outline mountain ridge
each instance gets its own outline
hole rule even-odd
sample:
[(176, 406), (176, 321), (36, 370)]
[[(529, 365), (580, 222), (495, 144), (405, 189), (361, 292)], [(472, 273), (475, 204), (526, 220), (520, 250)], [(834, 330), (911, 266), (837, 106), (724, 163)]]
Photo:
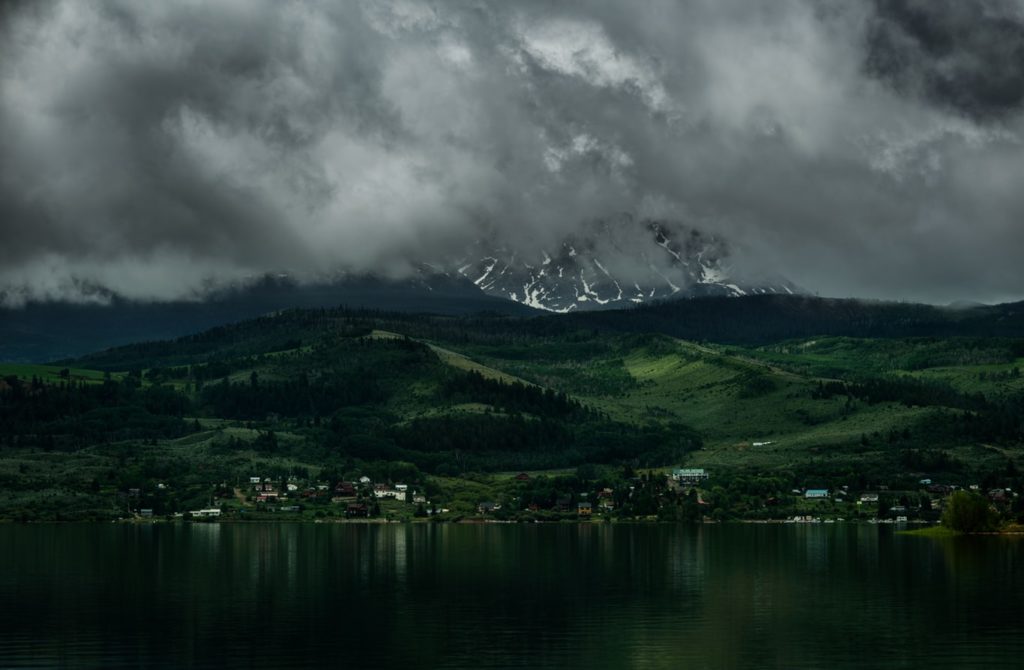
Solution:
[(593, 223), (584, 234), (569, 236), (550, 248), (539, 246), (527, 251), (479, 241), (465, 255), (449, 265), (447, 272), (462, 275), (485, 293), (546, 311), (563, 313), (599, 309), (611, 309), (672, 299), (711, 296), (736, 296), (776, 293), (797, 294), (805, 291), (782, 277), (756, 280), (747, 279), (730, 264), (731, 247), (724, 239), (688, 227), (647, 220), (628, 221), (614, 226), (606, 222)]

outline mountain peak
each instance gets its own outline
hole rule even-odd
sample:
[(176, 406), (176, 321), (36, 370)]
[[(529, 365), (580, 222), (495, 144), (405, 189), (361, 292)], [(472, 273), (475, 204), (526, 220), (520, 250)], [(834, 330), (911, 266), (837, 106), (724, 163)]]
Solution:
[(668, 299), (714, 295), (731, 296), (771, 293), (800, 293), (795, 285), (783, 279), (767, 282), (752, 282), (739, 279), (729, 263), (729, 247), (724, 240), (692, 228), (660, 222), (628, 220), (625, 224), (594, 223), (585, 233), (567, 237), (551, 248), (515, 249), (479, 240), (465, 255), (454, 262), (451, 270), (469, 280), (485, 293), (547, 311), (562, 312), (623, 307)]

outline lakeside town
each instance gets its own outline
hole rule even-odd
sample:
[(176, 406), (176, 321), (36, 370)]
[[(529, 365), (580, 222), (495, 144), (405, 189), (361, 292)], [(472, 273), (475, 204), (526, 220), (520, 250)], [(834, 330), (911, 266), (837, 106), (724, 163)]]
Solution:
[(705, 468), (677, 468), (637, 473), (619, 479), (616, 485), (582, 467), (578, 473), (556, 475), (523, 472), (489, 479), (489, 497), (473, 497), (474, 489), (453, 492), (429, 480), (412, 484), (395, 481), (375, 481), (366, 475), (336, 481), (255, 475), (233, 486), (223, 482), (215, 487), (207, 507), (189, 510), (171, 510), (166, 505), (171, 486), (161, 482), (151, 489), (132, 488), (124, 492), (126, 514), (120, 520), (283, 520), (400, 522), (422, 520), (463, 522), (623, 521), (628, 520), (697, 522), (750, 521), (789, 523), (832, 523), (844, 521), (889, 524), (938, 524), (952, 494), (962, 491), (986, 502), (993, 513), (1010, 520), (1021, 514), (1021, 495), (1008, 487), (983, 488), (977, 483), (944, 483), (921, 477), (913, 487), (895, 489), (883, 484), (869, 490), (856, 490), (847, 484), (829, 488), (793, 488), (785, 493), (765, 496), (754, 503), (759, 508), (746, 509), (753, 502), (729, 500), (729, 494)]

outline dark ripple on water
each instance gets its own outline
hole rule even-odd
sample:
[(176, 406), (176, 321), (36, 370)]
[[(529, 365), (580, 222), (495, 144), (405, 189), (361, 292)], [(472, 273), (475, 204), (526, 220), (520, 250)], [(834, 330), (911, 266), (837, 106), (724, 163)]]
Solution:
[(1024, 656), (1024, 579), (1021, 575), (1022, 540), (996, 537), (937, 540), (895, 535), (890, 529), (865, 526), (721, 526), (705, 527), (577, 525), (538, 526), (205, 524), (201, 525), (74, 525), (0, 526), (0, 667), (207, 667), (676, 668), (884, 668), (1021, 667)]

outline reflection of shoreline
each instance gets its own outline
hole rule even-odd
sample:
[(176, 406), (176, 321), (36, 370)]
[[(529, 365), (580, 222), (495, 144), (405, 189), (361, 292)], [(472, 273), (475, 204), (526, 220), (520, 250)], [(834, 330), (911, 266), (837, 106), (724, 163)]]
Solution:
[(1024, 527), (1017, 526), (1011, 530), (995, 531), (965, 534), (947, 531), (940, 526), (919, 521), (901, 522), (880, 522), (876, 520), (804, 521), (795, 521), (791, 519), (774, 519), (711, 521), (688, 523), (640, 519), (588, 520), (508, 520), (473, 518), (453, 520), (418, 519), (401, 520), (391, 519), (322, 519), (238, 518), (222, 517), (218, 519), (197, 521), (178, 519), (150, 518), (129, 518), (106, 522), (86, 520), (50, 521), (23, 523), (13, 520), (0, 520), (0, 524), (7, 523), (18, 525), (74, 525), (104, 523), (139, 525), (273, 525), (301, 524), (307, 525), (424, 526), (472, 526), (476, 525), (497, 526), (615, 526), (682, 527), (758, 525), (870, 527), (885, 527), (924, 526), (920, 528), (896, 530), (897, 534), (916, 536), (1000, 535), (1007, 536), (1024, 536)]
[(950, 530), (939, 526), (931, 526), (933, 527), (911, 530), (899, 530), (896, 534), (914, 537), (921, 537), (942, 539), (949, 538), (990, 537), (1024, 537), (1024, 529), (1017, 528), (993, 531), (985, 531), (968, 533)]

